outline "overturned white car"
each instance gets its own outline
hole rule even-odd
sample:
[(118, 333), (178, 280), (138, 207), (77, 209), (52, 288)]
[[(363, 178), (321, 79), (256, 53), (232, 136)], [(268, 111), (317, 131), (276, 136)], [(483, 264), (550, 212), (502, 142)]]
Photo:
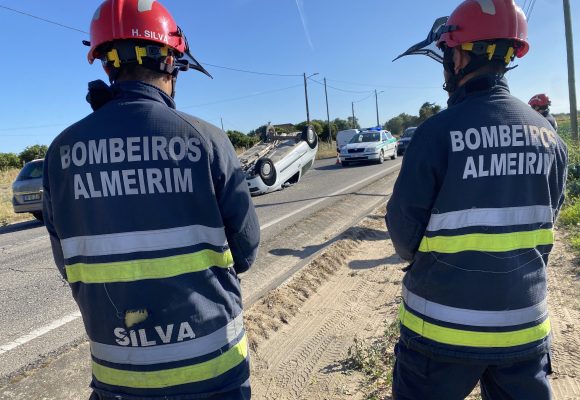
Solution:
[(265, 135), (261, 135), (263, 140), (243, 153), (239, 157), (242, 168), (245, 173), (250, 193), (256, 195), (272, 192), (297, 183), (301, 178), (313, 165), (318, 147), (318, 138), (312, 126), (305, 127), (302, 132), (297, 132), (289, 134), (277, 134), (273, 125), (268, 125)]

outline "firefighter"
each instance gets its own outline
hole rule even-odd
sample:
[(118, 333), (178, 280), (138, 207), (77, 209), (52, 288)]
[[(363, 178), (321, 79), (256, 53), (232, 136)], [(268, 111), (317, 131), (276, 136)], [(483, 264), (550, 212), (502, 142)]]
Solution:
[(386, 224), (397, 253), (409, 262), (403, 282), (400, 312), (400, 339), (395, 348), (396, 361), (393, 374), (393, 398), (421, 400), (436, 399), (454, 400), (466, 398), (480, 380), (483, 399), (550, 399), (550, 322), (548, 314), (546, 269), (554, 238), (553, 226), (564, 199), (567, 159), (567, 148), (547, 120), (510, 94), (504, 74), (515, 57), (524, 57), (528, 50), (526, 17), (513, 0), (466, 0), (461, 3), (450, 16), (438, 19), (426, 40), (412, 47), (402, 55), (425, 54), (444, 64), (445, 90), (449, 93), (448, 108), (424, 122), (417, 130), (405, 156), (401, 171), (387, 206)]
[(100, 60), (112, 83), (110, 87), (103, 82), (91, 83), (89, 97), (94, 112), (65, 130), (52, 142), (45, 160), (44, 187), (44, 214), (56, 264), (71, 288), (82, 315), (90, 344), (92, 359), (92, 399), (250, 399), (248, 346), (243, 321), (241, 291), (237, 274), (246, 271), (256, 259), (260, 230), (245, 178), (233, 148), (224, 132), (199, 119), (177, 111), (173, 97), (178, 73), (192, 68), (209, 75), (190, 53), (186, 37), (167, 10), (156, 0), (105, 0), (97, 10), (91, 23), (89, 62)]
[(558, 126), (556, 120), (550, 112), (549, 108), (551, 104), (549, 97), (545, 94), (538, 94), (533, 96), (528, 103), (531, 107), (547, 119), (550, 123), (556, 132), (558, 130)]

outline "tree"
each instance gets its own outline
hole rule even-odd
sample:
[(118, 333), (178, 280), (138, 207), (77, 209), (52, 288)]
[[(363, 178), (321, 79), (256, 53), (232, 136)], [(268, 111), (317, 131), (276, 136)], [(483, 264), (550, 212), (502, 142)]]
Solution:
[[(326, 123), (325, 121), (317, 120), (311, 120), (310, 123), (313, 127), (315, 132), (319, 137), (320, 138), (325, 130), (324, 126)], [(298, 131), (302, 131), (306, 126), (307, 124), (306, 120), (295, 125)]]
[(434, 104), (436, 103), (425, 102), (421, 107), (419, 111), (419, 117), (418, 122), (419, 124), (423, 122), (429, 118), (430, 117), (440, 112), (441, 110), (441, 106)]
[(234, 147), (239, 148), (248, 148), (256, 144), (259, 140), (259, 136), (248, 136), (241, 132), (233, 130), (228, 130), (226, 133), (231, 142)]
[(19, 158), (15, 153), (0, 153), (0, 171), (5, 170), (12, 168), (19, 168), (23, 165)]
[(35, 159), (39, 159), (44, 158), (48, 150), (48, 146), (44, 145), (32, 145), (34, 146), (29, 146), (24, 149), (19, 155), (19, 157), (22, 163), (26, 163), (31, 161)]
[(418, 117), (410, 115), (405, 113), (402, 113), (397, 116), (390, 119), (384, 126), (385, 129), (389, 130), (392, 134), (396, 135), (400, 135), (407, 127), (414, 126), (418, 125)]
[(351, 116), (350, 115), (347, 119), (348, 124), (349, 128), (347, 129), (361, 129), (358, 118), (355, 117), (354, 120), (354, 125), (353, 122), (353, 117)]

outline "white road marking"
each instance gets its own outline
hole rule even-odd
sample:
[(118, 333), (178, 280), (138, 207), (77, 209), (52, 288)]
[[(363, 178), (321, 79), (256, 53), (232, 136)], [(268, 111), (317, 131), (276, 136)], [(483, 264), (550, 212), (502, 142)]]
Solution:
[(356, 186), (373, 179), (380, 175), (388, 173), (391, 170), (401, 166), (398, 164), (386, 169), (388, 170), (381, 171), (364, 179), (346, 187), (341, 189), (322, 198), (314, 201), (305, 206), (290, 213), (284, 216), (280, 217), (261, 226), (259, 230), (264, 230), (284, 220), (297, 214), (326, 200), (330, 197), (335, 196), (342, 193), (347, 191)]
[[(76, 312), (54, 321), (48, 325), (35, 330), (9, 343), (0, 346), (0, 355), (12, 350), (45, 334), (81, 317), (80, 311)], [(335, 196), (347, 191), (356, 186), (373, 179), (379, 176), (387, 173), (395, 168), (400, 167), (400, 163), (382, 171), (381, 171), (353, 184), (332, 193), (320, 199), (314, 201), (305, 206), (290, 213), (267, 223), (261, 226), (260, 230), (266, 229), (309, 208), (314, 206), (326, 200), (330, 197)]]
[(45, 326), (35, 330), (11, 342), (4, 345), (0, 346), (0, 355), (14, 349), (19, 346), (26, 343), (31, 341), (47, 333), (64, 325), (81, 317), (81, 315), (79, 311), (76, 312), (55, 321)]

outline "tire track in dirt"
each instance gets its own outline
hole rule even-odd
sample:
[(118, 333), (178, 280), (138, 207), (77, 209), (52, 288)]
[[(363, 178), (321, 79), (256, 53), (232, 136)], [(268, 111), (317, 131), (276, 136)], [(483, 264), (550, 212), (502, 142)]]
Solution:
[(552, 347), (552, 366), (554, 372), (552, 376), (552, 385), (555, 399), (574, 400), (580, 399), (580, 311), (578, 295), (579, 283), (571, 278), (574, 274), (574, 253), (560, 240), (556, 242), (548, 268), (548, 301), (552, 325), (553, 342)]
[[(362, 394), (356, 391), (362, 378), (359, 374), (345, 375), (342, 363), (355, 336), (366, 338), (378, 336), (384, 327), (383, 321), (395, 319), (393, 299), (399, 294), (403, 265), (385, 236), (376, 233), (385, 230), (382, 218), (374, 216), (364, 220), (357, 228), (350, 230), (350, 236), (337, 243), (322, 258), (327, 260), (315, 260), (307, 269), (325, 267), (333, 269), (334, 273), (328, 276), (329, 282), (319, 288), (310, 286), (316, 293), (299, 305), (300, 316), (281, 327), (267, 339), (263, 336), (257, 339), (253, 354), (252, 384), (254, 396), (260, 399), (309, 399), (362, 398)], [(376, 246), (380, 247), (393, 265), (387, 265), (382, 260), (372, 260), (373, 251), (368, 251)], [(253, 306), (247, 313), (249, 319), (255, 319)], [(278, 295), (283, 296), (289, 289), (280, 287)], [(318, 281), (316, 285), (321, 286), (324, 281)], [(252, 325), (247, 329), (252, 332)]]

